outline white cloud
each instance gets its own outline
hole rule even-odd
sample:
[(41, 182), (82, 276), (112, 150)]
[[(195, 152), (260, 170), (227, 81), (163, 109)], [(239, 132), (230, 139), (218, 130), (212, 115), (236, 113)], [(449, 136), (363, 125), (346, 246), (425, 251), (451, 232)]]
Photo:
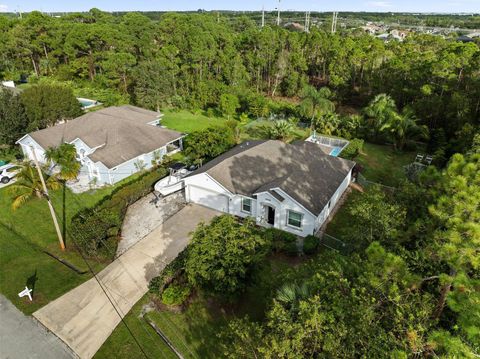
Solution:
[(367, 5), (372, 7), (383, 8), (388, 8), (392, 6), (392, 5), (390, 2), (386, 1), (371, 1), (367, 2)]
[(0, 4), (0, 12), (7, 12), (8, 10), (8, 6), (4, 4)]

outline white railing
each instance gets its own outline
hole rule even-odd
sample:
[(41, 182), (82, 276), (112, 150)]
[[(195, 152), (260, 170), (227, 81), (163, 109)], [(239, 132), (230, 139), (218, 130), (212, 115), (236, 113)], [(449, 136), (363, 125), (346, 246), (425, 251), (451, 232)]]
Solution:
[(343, 149), (350, 143), (347, 140), (338, 138), (334, 138), (321, 135), (314, 134), (310, 136), (306, 139), (306, 141), (326, 146), (334, 148), (339, 148), (337, 155), (343, 151)]

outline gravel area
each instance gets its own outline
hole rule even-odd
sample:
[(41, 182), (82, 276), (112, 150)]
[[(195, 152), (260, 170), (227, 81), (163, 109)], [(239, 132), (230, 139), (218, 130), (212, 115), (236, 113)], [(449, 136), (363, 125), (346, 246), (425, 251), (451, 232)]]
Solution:
[(186, 204), (183, 190), (161, 198), (153, 192), (137, 201), (128, 208), (124, 221), (122, 225), (121, 240), (118, 246), (116, 255), (117, 257), (124, 253), (129, 248), (150, 233), (157, 227), (174, 214), (183, 208)]

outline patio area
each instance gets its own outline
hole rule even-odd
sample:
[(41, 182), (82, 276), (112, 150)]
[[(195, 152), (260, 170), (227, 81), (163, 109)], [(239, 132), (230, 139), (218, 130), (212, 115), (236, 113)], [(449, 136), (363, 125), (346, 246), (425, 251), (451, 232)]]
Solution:
[(76, 194), (85, 192), (92, 189), (100, 188), (104, 186), (104, 184), (96, 183), (90, 179), (87, 173), (82, 172), (81, 171), (79, 175), (78, 175), (76, 180), (69, 181), (68, 180), (67, 185), (73, 193), (77, 193)]

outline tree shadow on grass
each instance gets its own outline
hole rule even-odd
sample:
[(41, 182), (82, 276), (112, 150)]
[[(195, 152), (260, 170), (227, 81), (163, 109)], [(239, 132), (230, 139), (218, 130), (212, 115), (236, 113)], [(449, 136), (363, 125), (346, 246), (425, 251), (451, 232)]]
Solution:
[[(228, 319), (223, 309), (219, 307), (217, 302), (207, 300), (203, 298), (192, 304), (185, 314), (185, 320), (188, 330), (185, 334), (185, 340), (190, 347), (195, 345), (195, 357), (202, 358), (215, 358), (222, 357), (219, 334), (225, 331), (228, 325)], [(188, 353), (184, 353), (187, 357), (193, 357)]]

